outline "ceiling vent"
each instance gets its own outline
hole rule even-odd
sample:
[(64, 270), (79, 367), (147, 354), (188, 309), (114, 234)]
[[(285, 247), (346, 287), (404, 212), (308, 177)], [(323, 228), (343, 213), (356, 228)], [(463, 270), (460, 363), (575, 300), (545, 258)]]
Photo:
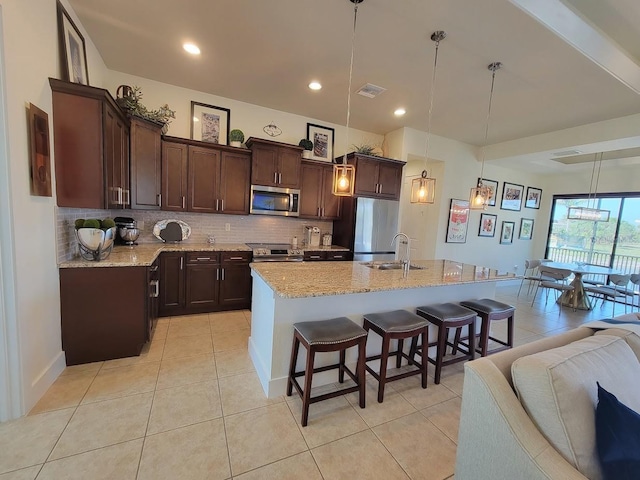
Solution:
[(368, 83), (363, 86), (359, 89), (358, 89), (356, 93), (362, 96), (369, 98), (374, 98), (385, 91), (387, 89)]
[(583, 152), (576, 150), (564, 150), (566, 151), (561, 151), (553, 153), (552, 155), (556, 157), (560, 157), (564, 156), (575, 155), (581, 154)]

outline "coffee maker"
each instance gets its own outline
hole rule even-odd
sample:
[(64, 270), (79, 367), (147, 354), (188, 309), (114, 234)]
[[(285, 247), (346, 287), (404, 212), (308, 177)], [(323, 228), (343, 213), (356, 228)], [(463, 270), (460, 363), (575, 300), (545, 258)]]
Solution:
[(317, 226), (305, 226), (305, 238), (307, 246), (319, 246), (321, 237), (320, 230)]
[(120, 245), (135, 245), (140, 233), (136, 223), (135, 219), (128, 217), (115, 217), (114, 221), (116, 225), (117, 233), (115, 242)]

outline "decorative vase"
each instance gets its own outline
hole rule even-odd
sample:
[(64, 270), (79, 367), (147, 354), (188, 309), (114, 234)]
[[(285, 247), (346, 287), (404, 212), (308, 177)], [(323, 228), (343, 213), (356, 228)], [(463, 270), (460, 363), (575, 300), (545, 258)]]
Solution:
[(303, 158), (307, 159), (311, 159), (312, 157), (312, 151), (310, 150), (303, 150), (302, 154)]
[(230, 141), (230, 146), (239, 148), (242, 147), (242, 142), (238, 141)]

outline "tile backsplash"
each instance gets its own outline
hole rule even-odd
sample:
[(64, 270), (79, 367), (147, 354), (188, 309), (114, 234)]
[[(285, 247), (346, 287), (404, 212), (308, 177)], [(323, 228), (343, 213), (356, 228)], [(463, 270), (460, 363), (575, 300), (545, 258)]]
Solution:
[(309, 224), (319, 227), (322, 233), (332, 233), (333, 222), (260, 215), (245, 215), (199, 214), (189, 213), (143, 210), (100, 210), (65, 208), (57, 208), (57, 250), (58, 262), (62, 262), (78, 256), (78, 249), (74, 231), (74, 221), (78, 218), (102, 218), (120, 216), (134, 218), (141, 231), (137, 243), (157, 243), (161, 242), (153, 235), (153, 227), (159, 220), (172, 219), (181, 220), (191, 227), (191, 236), (183, 243), (206, 243), (209, 236), (213, 236), (216, 243), (238, 243), (255, 242), (290, 243), (293, 236), (297, 236), (301, 246), (304, 236), (304, 227)]

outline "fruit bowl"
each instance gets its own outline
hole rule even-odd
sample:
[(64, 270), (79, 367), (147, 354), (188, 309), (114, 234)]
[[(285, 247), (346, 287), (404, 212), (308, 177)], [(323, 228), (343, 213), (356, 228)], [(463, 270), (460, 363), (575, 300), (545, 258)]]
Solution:
[(105, 230), (97, 228), (80, 228), (76, 230), (76, 236), (78, 243), (80, 254), (83, 259), (93, 261), (98, 261), (106, 259), (111, 252), (117, 228), (113, 227)]

